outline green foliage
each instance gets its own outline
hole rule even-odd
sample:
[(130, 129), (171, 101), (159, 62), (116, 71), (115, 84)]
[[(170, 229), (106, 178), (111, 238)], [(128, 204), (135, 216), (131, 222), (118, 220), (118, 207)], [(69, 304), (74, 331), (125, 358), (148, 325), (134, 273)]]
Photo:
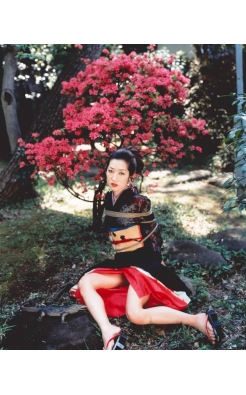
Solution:
[[(1, 344), (6, 333), (12, 329), (13, 327), (14, 326), (9, 326), (6, 322), (0, 325), (0, 347), (1, 345)], [(0, 315), (0, 319), (1, 321), (1, 317)]]
[(1, 346), (3, 339), (7, 332), (11, 330), (14, 326), (8, 324), (9, 319), (12, 318), (13, 314), (17, 311), (16, 305), (9, 306), (5, 305), (4, 307), (0, 308), (0, 349), (1, 351)]
[[(246, 182), (246, 137), (246, 95), (244, 94), (239, 96), (240, 97), (233, 101), (233, 105), (238, 105), (238, 114), (234, 116), (234, 126), (229, 133), (225, 141), (228, 147), (233, 147), (234, 151), (235, 159), (235, 166), (234, 164), (235, 171), (233, 177), (231, 177), (224, 183), (223, 188), (226, 188), (234, 193), (234, 197), (233, 197), (226, 202), (224, 206), (224, 212), (228, 212), (236, 208), (241, 212), (246, 209), (246, 188), (245, 190)], [(231, 94), (231, 96), (235, 98), (237, 94)]]
[(233, 267), (233, 263), (219, 263), (218, 266), (209, 268), (209, 273), (213, 278), (215, 282), (217, 280), (222, 281), (222, 279), (226, 278), (231, 275)]

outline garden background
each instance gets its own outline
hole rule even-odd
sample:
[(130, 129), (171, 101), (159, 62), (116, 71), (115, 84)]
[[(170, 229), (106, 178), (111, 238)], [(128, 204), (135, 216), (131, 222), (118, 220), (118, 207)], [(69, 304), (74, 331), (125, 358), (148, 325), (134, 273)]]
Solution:
[[(1, 36), (4, 42), (15, 43), (18, 36), (18, 42), (71, 43), (80, 41), (89, 43), (107, 42), (135, 42), (142, 43), (147, 42), (190, 43), (195, 42), (226, 43), (233, 44), (243, 41), (244, 27), (241, 16), (241, 7), (235, 4), (222, 4), (209, 1), (201, 7), (191, 1), (171, 3), (154, 1), (150, 4), (126, 1), (122, 4), (110, 1), (87, 3), (68, 2), (69, 4), (58, 4), (54, 2), (32, 3), (28, 0), (24, 0), (17, 7), (11, 2), (2, 4)], [(224, 393), (241, 392), (244, 388), (244, 366), (240, 361), (239, 355), (243, 350), (223, 352), (218, 351), (206, 352), (196, 350), (196, 354), (187, 350), (167, 350), (163, 353), (154, 350), (144, 353), (140, 350), (130, 353), (110, 354), (95, 352), (84, 354), (81, 350), (46, 353), (36, 351), (2, 352), (1, 365), (1, 378), (2, 386), (12, 391), (23, 389), (27, 394), (32, 393), (35, 385), (35, 393), (43, 393), (44, 385), (37, 385), (37, 378), (41, 373), (47, 389), (67, 393), (79, 378), (79, 388), (83, 390), (89, 388), (93, 391), (116, 391), (122, 393), (128, 390), (146, 393), (172, 388), (176, 392), (189, 393), (197, 378), (196, 388), (202, 381), (202, 388), (207, 389), (212, 383), (213, 389)], [(205, 382), (205, 375), (210, 378)], [(222, 212), (219, 208), (219, 219)]]
[[(163, 144), (157, 134), (135, 142), (149, 155), (146, 166), (149, 174), (143, 179), (142, 192), (150, 197), (162, 230), (164, 258), (167, 263), (192, 280), (196, 288), (189, 311), (205, 310), (211, 304), (219, 311), (225, 331), (225, 339), (222, 350), (245, 349), (245, 296), (246, 292), (245, 273), (245, 249), (231, 250), (212, 241), (211, 236), (218, 231), (233, 228), (245, 228), (245, 210), (222, 211), (224, 207), (235, 195), (235, 189), (222, 188), (218, 180), (232, 178), (235, 167), (235, 144), (229, 144), (227, 138), (234, 126), (236, 81), (235, 45), (231, 44), (158, 44), (153, 48), (148, 44), (18, 44), (5, 44), (0, 47), (0, 56), (4, 66), (0, 69), (2, 85), (2, 106), (0, 110), (0, 170), (1, 293), (1, 341), (12, 330), (11, 319), (18, 311), (21, 304), (42, 306), (49, 304), (52, 296), (68, 282), (76, 280), (80, 272), (111, 254), (105, 234), (101, 232), (100, 214), (103, 206), (100, 197), (95, 200), (95, 189), (99, 195), (97, 170), (104, 164), (95, 155), (101, 148), (100, 136), (87, 134), (87, 140), (80, 143), (83, 152), (90, 152), (81, 160), (83, 179), (78, 179), (78, 173), (70, 175), (67, 167), (65, 178), (57, 173), (55, 179), (47, 162), (43, 166), (36, 160), (40, 151), (32, 151), (28, 162), (22, 147), (32, 150), (35, 146), (51, 136), (54, 131), (63, 131), (65, 121), (68, 129), (68, 117), (64, 116), (63, 109), (75, 99), (61, 92), (62, 81), (69, 81), (81, 71), (88, 69), (90, 63), (102, 56), (110, 55), (132, 57), (151, 55), (153, 49), (168, 70), (179, 70), (180, 74), (189, 80), (188, 91), (181, 106), (175, 97), (168, 114), (181, 119), (187, 114), (192, 114), (192, 119), (205, 120), (206, 124), (200, 125), (200, 132), (186, 144), (187, 153), (178, 152), (175, 138), (175, 156), (166, 156), (166, 151), (157, 151)], [(206, 339), (195, 331), (178, 325), (166, 327), (153, 326), (134, 328), (125, 318), (117, 320), (132, 339), (127, 348), (134, 350), (196, 350), (213, 349)], [(185, 260), (172, 259), (165, 251), (168, 243), (176, 240), (188, 240), (196, 242), (221, 254), (225, 262), (215, 268), (203, 267)], [(201, 178), (189, 178), (193, 171), (206, 171)], [(124, 144), (126, 138), (119, 133), (113, 143)], [(70, 302), (67, 295), (63, 295), (58, 304)], [(244, 70), (245, 75), (245, 45), (242, 45)], [(42, 171), (33, 176), (37, 165)], [(89, 63), (83, 62), (80, 58), (89, 59)], [(43, 159), (49, 147), (45, 146)], [(82, 184), (83, 190), (78, 189), (78, 183)], [(94, 94), (88, 91), (87, 99)], [(75, 143), (71, 139), (68, 145)]]

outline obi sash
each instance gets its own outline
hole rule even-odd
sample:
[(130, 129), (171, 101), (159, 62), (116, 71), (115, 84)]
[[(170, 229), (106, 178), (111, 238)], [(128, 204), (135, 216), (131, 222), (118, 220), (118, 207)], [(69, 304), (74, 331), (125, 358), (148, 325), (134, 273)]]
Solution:
[(134, 225), (129, 227), (120, 229), (111, 228), (107, 231), (109, 231), (109, 238), (113, 248), (115, 252), (119, 252), (124, 250), (131, 251), (144, 247), (143, 237), (141, 233), (141, 230), (140, 225)]

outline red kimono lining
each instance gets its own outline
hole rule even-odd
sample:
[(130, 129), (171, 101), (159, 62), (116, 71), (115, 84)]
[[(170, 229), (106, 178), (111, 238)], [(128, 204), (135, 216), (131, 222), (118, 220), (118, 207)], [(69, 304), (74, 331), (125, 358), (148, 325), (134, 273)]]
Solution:
[[(179, 310), (182, 310), (187, 307), (190, 300), (185, 292), (177, 292), (170, 289), (163, 285), (163, 284), (143, 270), (135, 267), (131, 267), (127, 268), (119, 269), (101, 268), (95, 269), (84, 275), (88, 275), (91, 273), (110, 274), (119, 273), (123, 274), (134, 289), (139, 297), (140, 298), (147, 295), (150, 295), (149, 299), (144, 308), (148, 308), (162, 305)], [(108, 316), (115, 317), (126, 315), (126, 305), (128, 286), (122, 287), (111, 289), (98, 289), (97, 291), (104, 301), (106, 312)], [(79, 289), (72, 288), (70, 291), (71, 296), (75, 297), (79, 303), (84, 304), (84, 301), (80, 293)]]

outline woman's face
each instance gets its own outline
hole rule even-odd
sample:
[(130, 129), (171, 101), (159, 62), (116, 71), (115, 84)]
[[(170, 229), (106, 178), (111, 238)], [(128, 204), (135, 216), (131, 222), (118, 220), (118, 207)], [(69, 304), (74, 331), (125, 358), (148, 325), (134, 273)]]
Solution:
[(109, 163), (106, 173), (108, 187), (109, 186), (113, 192), (115, 197), (117, 197), (127, 186), (129, 179), (130, 173), (129, 175), (128, 164), (124, 160), (118, 159), (112, 159)]

